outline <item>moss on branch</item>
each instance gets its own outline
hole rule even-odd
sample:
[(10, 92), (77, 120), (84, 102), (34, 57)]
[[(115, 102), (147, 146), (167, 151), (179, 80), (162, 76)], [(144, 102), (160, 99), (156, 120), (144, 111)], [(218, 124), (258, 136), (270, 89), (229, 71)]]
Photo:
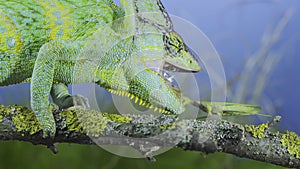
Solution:
[[(42, 128), (38, 123), (32, 111), (25, 107), (19, 106), (4, 106), (0, 105), (0, 140), (18, 140), (27, 141), (36, 144), (43, 144), (53, 148), (53, 143), (59, 143), (63, 142), (83, 144), (95, 144), (89, 136), (96, 137), (101, 137), (100, 144), (107, 145), (140, 145), (133, 148), (146, 155), (151, 155), (150, 149), (155, 145), (159, 145), (159, 147), (174, 145), (185, 150), (200, 151), (207, 153), (222, 152), (233, 154), (237, 156), (266, 162), (292, 168), (300, 168), (300, 138), (296, 133), (288, 132), (282, 134), (268, 131), (270, 125), (264, 124), (256, 126), (245, 126), (222, 120), (208, 120), (204, 121), (189, 119), (176, 119), (172, 116), (164, 115), (157, 117), (150, 115), (124, 115), (101, 113), (96, 111), (79, 109), (69, 110), (61, 112), (53, 109), (53, 112), (57, 126), (57, 130), (55, 138), (42, 138)], [(147, 138), (152, 137), (151, 139), (144, 142), (136, 138)], [(163, 137), (153, 137), (158, 135), (163, 135)], [(120, 139), (120, 136), (127, 136), (124, 138)]]

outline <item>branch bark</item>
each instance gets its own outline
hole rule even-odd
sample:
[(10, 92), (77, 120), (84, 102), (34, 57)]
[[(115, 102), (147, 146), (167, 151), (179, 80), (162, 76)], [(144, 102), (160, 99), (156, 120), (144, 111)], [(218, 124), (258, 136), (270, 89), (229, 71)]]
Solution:
[[(163, 115), (159, 117), (155, 117), (151, 115), (121, 115), (101, 113), (94, 111), (77, 109), (60, 112), (58, 111), (53, 111), (57, 126), (57, 130), (55, 138), (42, 138), (42, 130), (32, 111), (22, 106), (0, 106), (0, 140), (18, 140), (30, 142), (34, 144), (40, 144), (47, 145), (52, 151), (56, 153), (55, 143), (68, 143), (89, 144), (108, 145), (125, 145), (133, 147), (146, 157), (152, 157), (158, 148), (175, 146), (184, 150), (199, 151), (207, 153), (222, 152), (229, 153), (237, 156), (270, 163), (291, 168), (300, 168), (300, 160), (297, 154), (292, 154), (289, 150), (287, 145), (283, 146), (282, 142), (288, 135), (278, 132), (274, 133), (269, 131), (267, 127), (252, 126), (252, 128), (263, 130), (259, 134), (249, 130), (250, 127), (215, 118), (205, 121), (190, 119), (176, 119), (172, 116)], [(300, 147), (299, 142), (295, 148)]]

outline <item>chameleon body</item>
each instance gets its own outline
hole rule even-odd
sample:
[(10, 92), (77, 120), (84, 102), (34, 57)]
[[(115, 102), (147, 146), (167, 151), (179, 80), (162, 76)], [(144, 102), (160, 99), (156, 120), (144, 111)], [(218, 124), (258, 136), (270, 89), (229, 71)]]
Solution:
[[(55, 122), (49, 106), (49, 99), (50, 93), (55, 103), (61, 108), (67, 108), (75, 105), (88, 106), (87, 101), (82, 96), (72, 96), (68, 93), (66, 84), (93, 82), (114, 93), (138, 99), (141, 104), (147, 107), (157, 109), (164, 113), (179, 114), (184, 111), (184, 106), (181, 100), (168, 83), (161, 75), (159, 71), (154, 71), (150, 68), (151, 62), (160, 62), (164, 66), (189, 71), (199, 71), (200, 67), (195, 58), (190, 52), (178, 34), (173, 31), (170, 19), (159, 0), (143, 0), (121, 1), (121, 8), (109, 0), (87, 1), (83, 0), (33, 1), (28, 0), (18, 1), (8, 1), (0, 0), (0, 86), (26, 82), (31, 82), (31, 107), (43, 128), (45, 138), (46, 137), (55, 135)], [(142, 16), (142, 12), (156, 12), (158, 18), (151, 19), (148, 15)], [(146, 31), (150, 31), (150, 35), (142, 35)], [(150, 53), (157, 53), (148, 56), (142, 53)], [(129, 15), (134, 17), (125, 17)]]

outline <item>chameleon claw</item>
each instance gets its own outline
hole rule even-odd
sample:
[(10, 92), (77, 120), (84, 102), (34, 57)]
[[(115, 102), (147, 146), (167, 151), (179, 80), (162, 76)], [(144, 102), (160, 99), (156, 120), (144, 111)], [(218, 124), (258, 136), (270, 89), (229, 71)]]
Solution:
[(84, 109), (88, 109), (90, 106), (88, 102), (87, 98), (83, 97), (85, 96), (77, 95), (73, 95), (75, 96), (71, 96), (73, 101), (73, 106), (77, 107), (79, 106), (83, 108)]
[(54, 126), (50, 125), (46, 126), (45, 126), (43, 130), (43, 138), (54, 138), (56, 133), (56, 128), (54, 124)]

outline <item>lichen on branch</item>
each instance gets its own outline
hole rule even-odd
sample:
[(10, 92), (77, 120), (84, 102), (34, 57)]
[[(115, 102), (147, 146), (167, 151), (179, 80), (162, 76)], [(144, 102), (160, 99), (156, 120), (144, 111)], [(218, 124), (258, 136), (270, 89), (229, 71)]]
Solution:
[[(149, 154), (149, 152), (143, 152), (139, 147), (151, 149), (151, 146), (156, 145), (163, 147), (173, 144), (174, 140), (178, 140), (176, 147), (186, 150), (199, 151), (207, 153), (222, 152), (233, 154), (237, 156), (266, 162), (292, 168), (300, 168), (300, 159), (299, 154), (300, 137), (295, 133), (291, 132), (281, 133), (268, 131), (270, 125), (246, 126), (223, 120), (208, 120), (204, 121), (191, 119), (174, 120), (174, 117), (163, 115), (158, 118), (151, 115), (125, 115), (102, 113), (95, 111), (78, 109), (63, 111), (53, 110), (54, 115), (57, 127), (55, 138), (51, 139), (42, 137), (42, 129), (38, 123), (32, 111), (25, 107), (21, 106), (4, 106), (0, 105), (0, 140), (20, 140), (30, 142), (34, 144), (42, 144), (52, 148), (54, 143), (63, 143), (61, 142), (84, 144), (95, 144), (89, 136), (97, 137), (101, 137), (100, 144), (107, 145), (134, 145), (131, 143), (136, 143), (136, 149), (144, 154)], [(154, 137), (146, 143), (137, 139), (140, 138), (158, 135), (170, 130), (164, 137)], [(120, 139), (120, 135), (127, 137)]]

